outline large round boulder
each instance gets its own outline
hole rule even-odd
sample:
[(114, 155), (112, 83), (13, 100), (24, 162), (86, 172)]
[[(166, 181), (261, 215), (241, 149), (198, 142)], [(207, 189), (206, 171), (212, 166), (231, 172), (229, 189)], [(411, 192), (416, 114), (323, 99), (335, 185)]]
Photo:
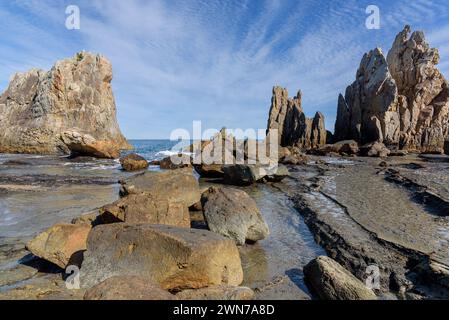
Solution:
[(239, 252), (234, 242), (210, 231), (175, 227), (164, 225), (136, 224), (115, 223), (115, 224), (100, 225), (92, 229), (88, 239), (87, 248), (81, 270), (82, 274), (81, 287), (89, 288), (113, 276), (133, 275), (142, 277), (149, 283), (156, 284), (163, 289), (172, 290), (194, 289), (223, 284), (238, 286), (243, 282), (243, 272)]
[(222, 188), (212, 187), (205, 191), (202, 195), (201, 201), (203, 206), (204, 214), (208, 227), (212, 231), (234, 240), (237, 245), (243, 245), (246, 241), (255, 242), (266, 238), (269, 234), (269, 229), (260, 212), (254, 200), (244, 191), (232, 188)]

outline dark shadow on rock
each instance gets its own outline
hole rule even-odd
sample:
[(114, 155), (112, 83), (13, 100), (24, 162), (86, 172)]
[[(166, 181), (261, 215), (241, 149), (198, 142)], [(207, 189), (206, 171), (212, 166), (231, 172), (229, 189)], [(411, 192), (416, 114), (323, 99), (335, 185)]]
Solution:
[(39, 272), (42, 273), (57, 274), (63, 272), (63, 269), (62, 269), (58, 266), (44, 259), (37, 257), (30, 253), (20, 259), (18, 262), (20, 264), (34, 268)]

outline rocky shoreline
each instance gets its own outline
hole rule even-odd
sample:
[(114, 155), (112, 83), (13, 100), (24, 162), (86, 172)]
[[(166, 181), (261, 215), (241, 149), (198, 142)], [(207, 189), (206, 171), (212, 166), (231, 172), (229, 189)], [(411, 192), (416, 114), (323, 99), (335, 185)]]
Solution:
[[(326, 299), (336, 300), (419, 299), (449, 299), (449, 172), (447, 151), (449, 102), (448, 84), (436, 67), (439, 61), (438, 50), (430, 48), (421, 32), (410, 33), (408, 25), (398, 36), (386, 58), (378, 48), (363, 56), (356, 80), (339, 99), (335, 135), (326, 130), (322, 113), (308, 119), (302, 109), (302, 93), (290, 99), (286, 89), (274, 86), (265, 140), (238, 140), (224, 128), (209, 140), (196, 142), (172, 156), (150, 162), (141, 155), (123, 151), (131, 148), (118, 127), (114, 100), (111, 89), (112, 67), (104, 57), (83, 52), (59, 62), (48, 72), (35, 70), (14, 76), (0, 103), (0, 152), (45, 154), (41, 156), (8, 155), (0, 164), (0, 299), (177, 300)], [(99, 115), (98, 123), (90, 122), (92, 114)]]

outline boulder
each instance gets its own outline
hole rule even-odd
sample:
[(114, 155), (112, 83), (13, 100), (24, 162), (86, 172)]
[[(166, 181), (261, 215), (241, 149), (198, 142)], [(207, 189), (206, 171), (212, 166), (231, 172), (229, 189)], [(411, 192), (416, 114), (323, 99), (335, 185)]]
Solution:
[(232, 188), (222, 188), (212, 187), (202, 194), (201, 203), (202, 201), (204, 215), (209, 229), (214, 232), (234, 240), (237, 245), (244, 245), (246, 241), (255, 242), (266, 238), (269, 234), (269, 229), (260, 212), (254, 200), (244, 191)]
[(109, 278), (87, 290), (84, 296), (84, 300), (163, 300), (176, 300), (176, 297), (167, 291), (162, 289), (159, 287), (148, 282), (147, 279), (136, 276), (116, 276)]
[(120, 199), (114, 203), (105, 206), (100, 209), (101, 219), (104, 223), (108, 223), (125, 222), (131, 224), (141, 223), (156, 224), (163, 224), (189, 228), (190, 226), (190, 219), (188, 207), (181, 201), (174, 201), (166, 197), (159, 198), (147, 193), (141, 193), (139, 194), (131, 194)]
[(403, 31), (398, 34), (386, 58), (379, 47), (364, 55), (356, 76), (356, 81), (346, 89), (345, 96), (340, 95), (338, 104), (337, 117), (335, 128), (335, 139), (340, 140), (353, 139), (363, 144), (375, 142), (382, 142), (390, 148), (403, 149), (411, 152), (442, 153), (444, 146), (444, 141), (449, 137), (449, 84), (437, 67), (440, 57), (437, 49), (430, 47), (426, 40), (423, 32), (418, 31), (411, 33), (410, 27), (406, 26)]
[(197, 173), (202, 177), (207, 178), (223, 178), (224, 174), (223, 167), (223, 165), (219, 164), (211, 164), (209, 165), (205, 164), (202, 164), (198, 165), (194, 165), (194, 168)]
[(57, 224), (40, 234), (29, 242), (27, 243), (26, 247), (30, 252), (39, 257), (53, 263), (63, 269), (64, 269), (71, 263), (78, 264), (84, 250), (86, 250), (86, 243), (88, 235), (91, 230), (91, 226), (84, 224), (75, 225), (73, 224)]
[(173, 170), (182, 168), (191, 167), (191, 161), (190, 156), (183, 154), (176, 156), (180, 158), (175, 161), (172, 160), (172, 156), (162, 159), (159, 163), (160, 168), (166, 170)]
[(0, 152), (5, 153), (64, 154), (71, 152), (61, 139), (61, 134), (68, 130), (72, 130), (92, 136), (95, 141), (101, 142), (103, 148), (109, 149), (112, 144), (118, 149), (128, 149), (132, 148), (121, 133), (116, 117), (116, 107), (111, 86), (112, 76), (112, 65), (104, 56), (82, 52), (71, 58), (59, 61), (48, 72), (41, 70), (34, 69), (24, 73), (18, 73), (12, 76), (10, 84), (4, 93), (0, 95)]
[(325, 127), (324, 116), (318, 111), (313, 119), (306, 117), (302, 109), (302, 94), (300, 90), (295, 98), (289, 98), (287, 88), (274, 87), (267, 128), (267, 133), (274, 130), (278, 131), (278, 144), (283, 147), (294, 146), (304, 149), (311, 149), (323, 146), (326, 142), (327, 133)]
[(360, 153), (362, 156), (375, 157), (380, 157), (384, 158), (389, 156), (391, 152), (390, 151), (383, 143), (379, 142), (375, 142), (364, 145), (360, 149)]
[(304, 273), (306, 282), (315, 294), (316, 293), (322, 300), (376, 300), (377, 298), (373, 291), (367, 287), (358, 279), (334, 260), (328, 257), (320, 256), (312, 261), (304, 267)]
[(121, 188), (120, 195), (125, 196), (131, 194), (145, 193), (150, 194), (157, 198), (167, 198), (176, 202), (180, 201), (184, 202), (187, 207), (189, 207), (200, 201), (199, 183), (193, 174), (192, 169), (188, 168), (183, 168), (181, 169), (171, 170), (163, 172), (155, 172), (147, 171), (127, 179), (121, 181)]
[(149, 164), (147, 160), (141, 156), (136, 154), (130, 154), (121, 158), (120, 160), (123, 170), (128, 171), (134, 171), (143, 170), (149, 167)]
[(358, 143), (356, 141), (352, 140), (344, 140), (330, 145), (326, 145), (313, 152), (320, 155), (326, 155), (334, 153), (334, 154), (347, 155), (354, 155), (358, 153), (359, 151)]
[(254, 296), (254, 291), (247, 287), (240, 287), (225, 285), (221, 285), (219, 286), (215, 286), (204, 288), (192, 290), (193, 289), (182, 291), (176, 294), (176, 298), (180, 300), (219, 300), (223, 301), (242, 300), (252, 300)]
[(274, 166), (254, 165), (228, 165), (223, 167), (224, 175), (223, 179), (224, 183), (232, 185), (241, 186), (247, 186), (255, 183), (260, 182), (268, 181), (277, 182), (281, 181), (289, 175), (289, 171), (285, 166), (281, 165)]
[(73, 219), (72, 218), (71, 224), (79, 225), (80, 224), (86, 224), (92, 226), (93, 226), (104, 223), (98, 210), (95, 210), (88, 213), (86, 213), (80, 216)]
[(155, 284), (164, 289), (173, 290), (193, 289), (224, 284), (238, 286), (243, 282), (243, 274), (239, 252), (234, 242), (210, 231), (182, 228), (164, 225), (134, 224), (116, 223), (114, 224), (100, 225), (92, 229), (88, 239), (87, 248), (81, 270), (83, 274), (81, 286), (85, 288), (91, 287), (108, 278), (115, 276), (133, 275), (142, 277), (149, 283)]
[(61, 134), (61, 139), (70, 151), (72, 155), (79, 156), (90, 156), (98, 158), (102, 158), (115, 159), (120, 157), (120, 150), (118, 146), (112, 141), (101, 141), (97, 140), (90, 135), (81, 133), (73, 130), (69, 130)]

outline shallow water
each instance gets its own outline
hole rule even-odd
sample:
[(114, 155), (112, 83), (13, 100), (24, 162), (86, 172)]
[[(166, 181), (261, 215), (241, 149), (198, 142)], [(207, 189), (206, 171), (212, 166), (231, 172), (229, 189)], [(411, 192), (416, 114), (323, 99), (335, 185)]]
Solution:
[[(265, 239), (260, 241), (254, 245), (244, 245), (240, 250), (244, 272), (244, 285), (256, 289), (256, 297), (263, 299), (310, 299), (310, 294), (305, 284), (302, 269), (306, 264), (319, 255), (326, 255), (325, 250), (316, 244), (312, 235), (301, 216), (284, 193), (272, 186), (261, 184), (253, 187), (240, 188), (248, 193), (256, 202), (270, 229), (270, 235)], [(207, 187), (210, 183), (202, 183), (201, 187)]]

